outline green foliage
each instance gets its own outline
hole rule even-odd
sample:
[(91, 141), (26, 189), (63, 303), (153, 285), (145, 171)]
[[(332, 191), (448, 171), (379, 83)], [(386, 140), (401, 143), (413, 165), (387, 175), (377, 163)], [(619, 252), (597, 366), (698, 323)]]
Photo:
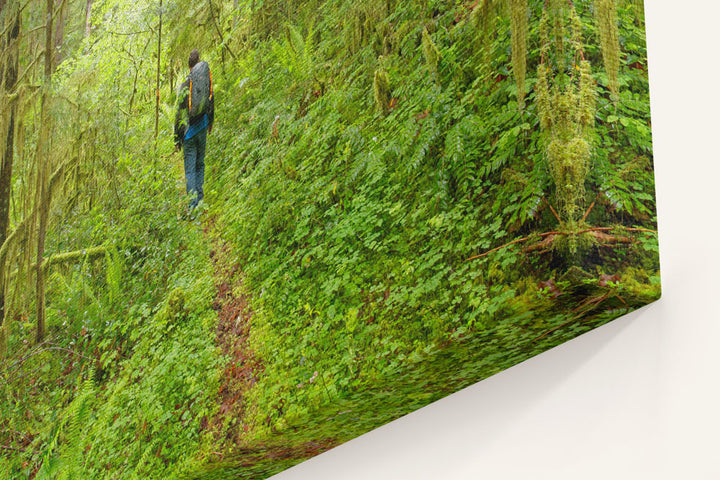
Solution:
[[(265, 373), (252, 393), (254, 439), (304, 423), (312, 412), (348, 398), (353, 393), (390, 378), (427, 357), (427, 351), (460, 335), (475, 335), (487, 328), (520, 339), (510, 325), (523, 311), (561, 308), (546, 297), (539, 301), (533, 273), (548, 268), (536, 260), (520, 260), (519, 248), (506, 247), (481, 266), (463, 261), (473, 252), (482, 252), (504, 242), (512, 232), (555, 228), (555, 220), (540, 201), (557, 188), (545, 156), (549, 136), (562, 140), (563, 152), (556, 157), (569, 157), (568, 168), (558, 165), (557, 178), (564, 189), (571, 179), (579, 188), (560, 193), (569, 199), (565, 211), (578, 220), (588, 203), (586, 191), (598, 192), (607, 165), (616, 165), (619, 157), (607, 158), (608, 148), (621, 156), (634, 155), (637, 136), (629, 143), (617, 130), (607, 130), (605, 103), (595, 104), (595, 85), (590, 58), (567, 71), (557, 65), (549, 106), (565, 100), (563, 112), (547, 107), (543, 130), (533, 119), (522, 121), (516, 103), (517, 86), (496, 73), (469, 82), (452, 63), (468, 57), (468, 71), (480, 71), (483, 60), (454, 42), (479, 33), (460, 24), (453, 28), (450, 13), (420, 23), (401, 45), (397, 55), (383, 56), (383, 69), (392, 80), (396, 105), (386, 111), (376, 93), (380, 74), (356, 64), (379, 53), (363, 41), (353, 13), (345, 25), (347, 50), (338, 50), (334, 41), (321, 35), (315, 55), (322, 62), (343, 65), (342, 73), (332, 74), (336, 81), (299, 117), (291, 115), (298, 101), (251, 77), (252, 89), (227, 107), (242, 121), (239, 129), (221, 140), (227, 159), (213, 181), (223, 185), (242, 184), (241, 190), (226, 188), (215, 200), (225, 205), (223, 222), (236, 246), (259, 310), (251, 336), (265, 363)], [(561, 44), (556, 62), (566, 64), (581, 45), (578, 18), (560, 4), (561, 28), (571, 28), (570, 50)], [(500, 47), (511, 43), (509, 28), (490, 41), (494, 70), (503, 64)], [(334, 5), (321, 9), (318, 31), (332, 30)], [(279, 141), (267, 144), (267, 129), (277, 114), (282, 119)], [(536, 88), (525, 107), (531, 115), (541, 111), (542, 99)], [(610, 204), (592, 210), (590, 220), (602, 215), (619, 222)], [(538, 7), (530, 6), (530, 30), (539, 27)], [(537, 321), (531, 325), (536, 337), (552, 327)], [(409, 7), (397, 7), (391, 18), (403, 19)], [(243, 145), (246, 153), (235, 163), (235, 145)], [(537, 65), (539, 52), (531, 52), (526, 62)], [(629, 186), (612, 173), (613, 185)], [(647, 93), (644, 80), (633, 91)], [(373, 114), (377, 108), (388, 113), (380, 119)], [(426, 75), (436, 69), (437, 83)], [(649, 205), (632, 193), (628, 194), (642, 205)], [(587, 242), (580, 235), (571, 242)], [(375, 102), (367, 101), (372, 88)], [(596, 253), (606, 260), (604, 249)]]
[[(182, 289), (174, 289), (165, 304), (156, 314), (148, 317), (142, 309), (131, 309), (129, 318), (130, 338), (134, 343), (133, 356), (117, 364), (118, 372), (107, 390), (98, 393), (97, 419), (84, 429), (76, 447), (70, 437), (68, 449), (85, 448), (83, 459), (75, 468), (92, 478), (105, 476), (104, 472), (121, 472), (128, 476), (144, 476), (173, 477), (185, 469), (195, 459), (187, 453), (196, 449), (202, 433), (201, 422), (214, 414), (214, 400), (211, 394), (217, 391), (219, 378), (219, 361), (207, 325), (213, 320), (209, 305), (185, 306)], [(104, 368), (110, 368), (111, 364), (104, 364)]]
[(390, 97), (391, 97), (388, 77), (386, 71), (381, 68), (375, 71), (374, 80), (374, 93), (376, 108), (384, 115), (388, 114), (390, 106)]
[[(616, 81), (605, 59), (605, 40), (597, 42), (589, 2), (540, 1), (480, 1), (473, 10), (451, 1), (283, 1), (194, 3), (187, 0), (163, 1), (167, 37), (161, 43), (162, 100), (159, 141), (154, 143), (154, 44), (158, 14), (155, 5), (119, 0), (94, 1), (92, 34), (78, 43), (53, 76), (54, 114), (67, 119), (54, 133), (77, 160), (62, 181), (68, 195), (53, 211), (47, 254), (104, 245), (106, 259), (52, 267), (48, 289), (49, 349), (27, 346), (34, 320), (21, 310), (9, 328), (10, 357), (0, 370), (9, 386), (0, 397), (0, 429), (12, 427), (20, 433), (2, 437), (4, 444), (27, 451), (0, 462), (0, 476), (49, 478), (176, 478), (193, 473), (223, 448), (248, 451), (281, 440), (290, 448), (318, 438), (340, 442), (510, 366), (660, 296), (644, 25), (634, 1), (616, 3), (621, 51)], [(186, 220), (182, 158), (171, 153), (174, 95), (192, 46), (213, 66), (218, 116), (208, 146), (205, 199), (210, 211), (198, 220)], [(216, 347), (218, 286), (209, 245), (223, 245), (232, 264), (239, 264), (254, 315), (240, 336), (259, 363), (243, 396), (243, 419), (225, 419), (219, 393), (237, 359), (224, 358)], [(268, 454), (241, 471), (259, 478), (308, 454), (267, 465)], [(629, 228), (639, 230), (624, 244), (603, 243), (605, 237), (630, 238)], [(608, 226), (601, 235), (577, 232), (589, 225)], [(23, 148), (31, 150), (37, 139), (29, 133)], [(240, 439), (230, 446), (220, 438)], [(558, 206), (560, 227), (551, 206)]]
[(513, 73), (516, 81), (518, 106), (522, 110), (524, 106), (527, 53), (528, 13), (528, 0), (510, 0), (510, 14), (512, 29), (512, 53)]
[(599, 34), (604, 64), (608, 78), (608, 83), (613, 99), (617, 101), (619, 98), (619, 87), (618, 78), (620, 62), (620, 45), (618, 35), (618, 21), (616, 0), (596, 0), (594, 4), (596, 26)]
[(440, 59), (440, 54), (437, 48), (429, 34), (427, 28), (424, 28), (422, 32), (422, 49), (428, 69), (433, 77), (437, 79), (438, 71), (438, 63)]
[[(549, 41), (545, 32), (552, 10), (547, 8), (541, 21), (542, 60), (538, 68), (538, 79), (536, 83), (537, 109), (541, 130), (545, 135), (547, 161), (550, 174), (555, 185), (556, 198), (561, 214), (561, 220), (573, 229), (581, 221), (586, 193), (586, 180), (589, 172), (592, 153), (591, 138), (595, 119), (596, 97), (596, 86), (589, 61), (581, 60), (573, 66), (573, 71), (569, 79), (562, 70), (564, 51), (559, 49), (551, 50)], [(573, 42), (577, 57), (582, 58), (581, 32), (579, 27), (580, 21), (572, 5), (569, 9), (569, 19), (573, 33)], [(569, 248), (571, 255), (578, 250), (572, 241)], [(552, 60), (554, 69), (548, 66)], [(560, 14), (555, 10), (554, 15)]]

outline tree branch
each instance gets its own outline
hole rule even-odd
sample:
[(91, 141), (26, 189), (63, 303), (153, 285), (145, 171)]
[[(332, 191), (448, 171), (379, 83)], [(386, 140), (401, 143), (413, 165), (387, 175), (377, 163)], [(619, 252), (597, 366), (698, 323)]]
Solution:
[(559, 216), (557, 212), (545, 197), (543, 195), (543, 200), (550, 209), (555, 218), (557, 219), (559, 223), (562, 223), (562, 221)]
[[(0, 449), (18, 452), (24, 453), (28, 451), (29, 450), (18, 448), (12, 447), (0, 444)], [(35, 452), (33, 453), (37, 453), (39, 452)]]
[[(611, 230), (619, 229), (631, 232), (645, 232), (657, 234), (657, 231), (650, 229), (618, 226), (616, 227), (597, 227), (584, 229), (576, 232), (558, 231), (552, 231), (539, 234), (541, 238), (562, 235), (578, 235), (586, 233), (592, 233), (594, 237), (603, 243), (632, 243), (631, 237), (622, 237), (607, 235), (601, 232), (613, 231)], [(465, 261), (469, 261), (484, 257), (503, 248), (530, 240), (534, 236), (527, 236), (512, 241), (478, 255), (467, 258)], [(537, 245), (532, 247), (528, 247), (528, 251), (537, 250), (548, 245), (546, 239)]]
[(234, 60), (236, 60), (236, 56), (229, 48), (225, 42), (225, 40), (220, 30), (216, 19), (214, 13), (213, 5), (212, 4), (212, 0), (208, 0), (210, 4), (210, 11), (214, 26), (219, 36), (221, 41), (221, 45), (225, 48)]
[(85, 258), (91, 259), (106, 255), (106, 248), (102, 246), (91, 247), (91, 248), (68, 252), (52, 255), (43, 262), (43, 267), (48, 268), (55, 264), (66, 263), (76, 261)]
[(594, 207), (597, 201), (603, 193), (598, 193), (593, 201), (589, 207), (584, 214), (581, 221), (584, 222)]

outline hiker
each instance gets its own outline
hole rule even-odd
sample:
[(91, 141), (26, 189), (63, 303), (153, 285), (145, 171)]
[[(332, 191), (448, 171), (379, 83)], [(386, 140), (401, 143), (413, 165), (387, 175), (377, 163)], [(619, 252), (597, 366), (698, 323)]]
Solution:
[(212, 79), (208, 63), (200, 60), (198, 49), (193, 49), (189, 56), (188, 64), (190, 71), (188, 77), (180, 87), (178, 95), (178, 102), (174, 132), (176, 150), (182, 147), (184, 158), (184, 167), (186, 179), (186, 193), (192, 197), (189, 206), (190, 211), (194, 210), (203, 199), (203, 189), (205, 165), (206, 136), (212, 131), (214, 119), (214, 103)]

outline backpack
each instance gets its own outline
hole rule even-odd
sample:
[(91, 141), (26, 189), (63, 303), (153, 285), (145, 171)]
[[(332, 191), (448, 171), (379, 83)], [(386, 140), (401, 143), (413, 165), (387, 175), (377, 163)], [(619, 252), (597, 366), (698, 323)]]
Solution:
[(213, 90), (211, 74), (208, 63), (204, 61), (200, 61), (190, 70), (189, 80), (190, 80), (188, 101), (189, 117), (192, 118), (199, 116), (206, 112), (209, 102), (213, 95)]

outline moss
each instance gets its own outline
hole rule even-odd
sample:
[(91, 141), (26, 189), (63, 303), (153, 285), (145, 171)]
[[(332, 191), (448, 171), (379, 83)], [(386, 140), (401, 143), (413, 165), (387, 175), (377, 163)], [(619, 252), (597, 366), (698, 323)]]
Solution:
[[(564, 8), (551, 1), (541, 23), (541, 38), (545, 44), (540, 48), (543, 52), (543, 61), (538, 68), (538, 79), (536, 85), (537, 112), (540, 125), (546, 139), (546, 157), (549, 170), (555, 186), (556, 202), (564, 224), (573, 225), (580, 219), (584, 209), (586, 179), (589, 172), (592, 149), (590, 142), (593, 132), (596, 99), (595, 84), (590, 63), (585, 60), (580, 61), (569, 78), (563, 74), (561, 64), (563, 53), (556, 48), (551, 52), (546, 30), (550, 12), (557, 16)], [(579, 57), (582, 57), (582, 44), (577, 15), (574, 8), (570, 8), (570, 23), (574, 46)], [(567, 248), (570, 253), (575, 254), (579, 248), (578, 239), (573, 237), (559, 243)], [(550, 64), (554, 58), (555, 70), (551, 69)]]
[[(661, 294), (661, 286), (659, 282), (655, 282), (645, 270), (641, 268), (629, 267), (622, 272), (620, 276), (621, 292), (625, 301), (632, 305), (647, 304), (660, 298)], [(654, 277), (659, 278), (659, 271)]]
[(387, 72), (381, 67), (375, 71), (374, 80), (374, 97), (377, 110), (384, 115), (387, 115), (389, 111), (390, 99), (390, 90)]
[(593, 275), (587, 272), (581, 268), (577, 266), (571, 266), (560, 278), (560, 282), (567, 282), (571, 285), (579, 285), (585, 283), (585, 282), (594, 278)]
[(170, 293), (163, 308), (158, 312), (155, 319), (157, 322), (166, 324), (175, 321), (181, 320), (187, 315), (187, 311), (185, 307), (185, 292), (180, 288), (175, 288)]
[(618, 29), (618, 20), (616, 0), (595, 0), (595, 21), (601, 43), (603, 60), (608, 80), (608, 86), (614, 101), (619, 100), (619, 82), (618, 78), (619, 72), (620, 47)]
[(525, 87), (527, 47), (528, 15), (528, 9), (527, 0), (510, 0), (511, 37), (512, 49), (512, 57), (513, 73), (516, 81), (518, 106), (521, 111), (524, 107)]
[(579, 88), (579, 99), (577, 123), (584, 129), (594, 126), (596, 98), (596, 84), (591, 71), (591, 66), (588, 61), (582, 60), (579, 66), (580, 73)]
[(440, 60), (440, 54), (429, 33), (427, 28), (424, 28), (422, 34), (422, 50), (429, 70), (435, 79), (437, 80), (439, 58)]
[(536, 101), (541, 130), (548, 131), (552, 126), (552, 115), (553, 111), (551, 105), (550, 90), (547, 76), (549, 71), (546, 65), (540, 64), (537, 70), (537, 81), (535, 85)]
[(474, 33), (472, 41), (475, 49), (479, 52), (480, 60), (479, 76), (487, 78), (492, 70), (492, 49), (493, 39), (496, 34), (496, 22), (500, 6), (498, 0), (482, 0), (472, 11), (469, 18), (469, 23)]
[(547, 12), (549, 9), (550, 16), (552, 23), (552, 31), (555, 51), (557, 52), (557, 65), (559, 71), (565, 71), (565, 50), (564, 39), (565, 35), (564, 26), (564, 20), (563, 20), (566, 3), (564, 0), (550, 0), (547, 6)]

